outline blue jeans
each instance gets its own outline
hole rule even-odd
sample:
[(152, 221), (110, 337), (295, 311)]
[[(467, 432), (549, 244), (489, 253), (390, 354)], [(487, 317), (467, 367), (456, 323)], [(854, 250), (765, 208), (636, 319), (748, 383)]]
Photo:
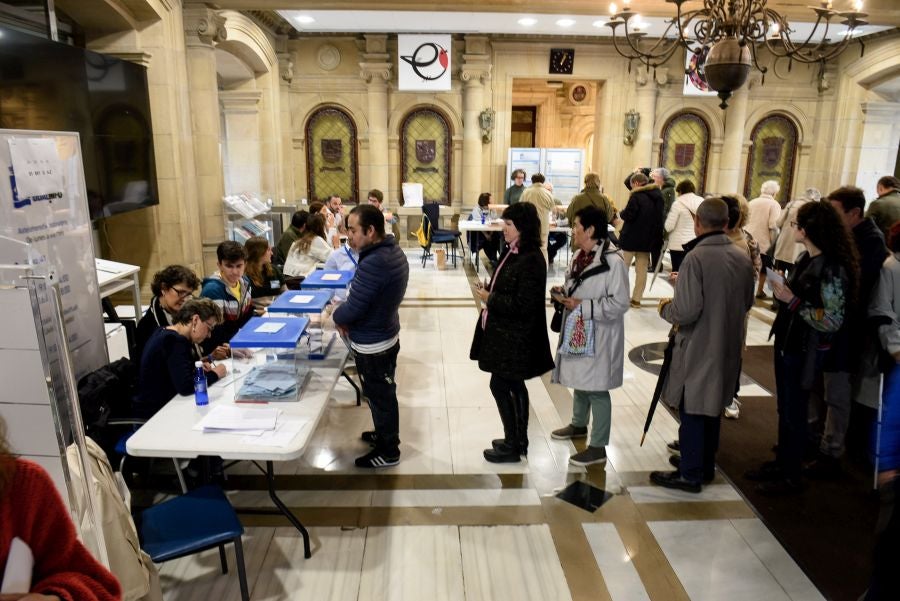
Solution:
[(391, 349), (379, 353), (371, 354), (355, 353), (356, 366), (362, 385), (362, 392), (368, 399), (377, 438), (376, 449), (384, 455), (390, 457), (399, 457), (399, 412), (395, 378), (396, 365), (400, 346), (398, 341)]
[(575, 389), (573, 397), (573, 412), (572, 425), (578, 427), (586, 427), (592, 413), (593, 417), (589, 446), (596, 447), (604, 447), (609, 444), (611, 421), (611, 398), (608, 391), (584, 391)]

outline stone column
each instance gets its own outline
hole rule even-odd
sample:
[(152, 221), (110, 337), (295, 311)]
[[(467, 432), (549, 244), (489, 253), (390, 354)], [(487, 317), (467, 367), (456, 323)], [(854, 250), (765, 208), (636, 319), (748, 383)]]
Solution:
[[(741, 192), (740, 183), (742, 171), (742, 158), (744, 146), (744, 132), (749, 94), (750, 82), (745, 86), (734, 92), (725, 111), (725, 131), (719, 166), (716, 192), (724, 194)], [(755, 194), (759, 191), (751, 191), (751, 197)]]
[(290, 107), (290, 89), (293, 78), (293, 64), (292, 55), (288, 52), (279, 52), (277, 56), (279, 61), (279, 92), (280, 96), (279, 109), (279, 119), (281, 136), (282, 160), (282, 187), (284, 196), (289, 203), (299, 202), (300, 197), (305, 197), (305, 191), (302, 195), (295, 189), (292, 140), (293, 130)]
[(483, 142), (479, 116), (484, 108), (484, 82), (490, 78), (491, 65), (488, 50), (488, 38), (484, 36), (469, 36), (465, 37), (465, 50), (460, 78), (464, 83), (463, 112), (463, 149), (462, 196), (460, 200), (461, 205), (474, 204), (482, 190), (483, 151)]
[(392, 198), (389, 186), (388, 133), (388, 82), (391, 78), (392, 66), (387, 49), (387, 34), (366, 34), (365, 39), (365, 52), (361, 55), (360, 76), (367, 83), (369, 156), (368, 182), (363, 182), (360, 190), (361, 202), (366, 199), (362, 197), (370, 188), (376, 188), (382, 191), (389, 206), (400, 197), (400, 189), (396, 190)]
[(633, 145), (632, 152), (633, 165), (627, 166), (629, 171), (636, 166), (654, 167), (656, 162), (652, 156), (652, 148), (655, 131), (656, 105), (658, 90), (658, 83), (643, 70), (638, 70), (636, 76), (636, 90), (637, 94), (636, 110), (640, 115), (640, 122), (636, 138)]
[(263, 92), (256, 90), (232, 90), (219, 92), (218, 97), (221, 108), (224, 130), (222, 138), (222, 150), (225, 194), (237, 194), (244, 192), (259, 196), (265, 202), (264, 195), (274, 193), (274, 190), (263, 189), (259, 107)]
[(225, 19), (204, 5), (191, 3), (186, 5), (183, 11), (183, 21), (185, 34), (186, 56), (196, 176), (200, 214), (200, 230), (205, 272), (214, 271), (216, 262), (215, 251), (217, 244), (225, 238), (222, 197), (224, 192), (223, 174), (220, 152), (220, 118), (217, 83), (216, 61), (214, 49), (216, 43), (225, 40)]

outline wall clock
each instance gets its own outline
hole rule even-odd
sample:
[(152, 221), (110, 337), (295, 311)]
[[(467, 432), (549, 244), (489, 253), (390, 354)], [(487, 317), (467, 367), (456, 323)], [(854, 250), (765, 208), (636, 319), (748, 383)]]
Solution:
[(574, 65), (574, 49), (569, 48), (567, 49), (550, 49), (549, 74), (572, 74)]

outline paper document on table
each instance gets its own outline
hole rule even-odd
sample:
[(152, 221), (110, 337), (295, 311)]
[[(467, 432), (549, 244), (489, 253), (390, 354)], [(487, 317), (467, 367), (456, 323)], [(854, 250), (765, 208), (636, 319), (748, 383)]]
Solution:
[(324, 281), (336, 281), (340, 279), (341, 275), (342, 274), (333, 273), (329, 273), (327, 274), (323, 274), (321, 278)]
[(273, 408), (244, 408), (231, 405), (220, 405), (212, 408), (209, 412), (194, 428), (206, 431), (233, 431), (247, 433), (247, 431), (271, 431), (275, 429), (277, 420), (280, 410)]
[(309, 304), (314, 299), (314, 295), (298, 295), (291, 298), (290, 301), (292, 303), (305, 304)]
[(281, 330), (285, 325), (284, 323), (274, 322), (269, 322), (261, 325), (255, 328), (254, 332), (261, 333), (275, 333)]
[(766, 270), (766, 284), (770, 291), (774, 291), (774, 284), (778, 284), (783, 286), (785, 282), (784, 277), (779, 273), (767, 267)]
[(6, 565), (0, 587), (0, 594), (28, 593), (31, 589), (31, 580), (34, 561), (31, 549), (20, 537), (14, 537), (10, 544)]
[(259, 436), (246, 436), (240, 441), (244, 444), (260, 446), (285, 447), (310, 423), (310, 420), (300, 419), (302, 420), (283, 421), (279, 421), (278, 427), (273, 431), (266, 432)]

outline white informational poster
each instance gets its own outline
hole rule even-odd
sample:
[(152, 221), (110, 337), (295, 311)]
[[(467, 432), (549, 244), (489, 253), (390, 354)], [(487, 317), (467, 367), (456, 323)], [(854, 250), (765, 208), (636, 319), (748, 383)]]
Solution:
[(451, 34), (404, 35), (398, 36), (398, 75), (399, 91), (449, 91), (451, 87)]
[[(8, 175), (0, 178), (0, 235), (31, 244), (35, 263), (50, 265), (55, 271), (60, 290), (67, 337), (76, 378), (107, 364), (106, 343), (95, 264), (79, 137), (77, 133), (0, 130), (0, 173)], [(38, 288), (41, 315), (51, 315), (50, 289), (42, 286)], [(59, 348), (53, 343), (48, 345), (51, 372), (57, 367)], [(45, 320), (45, 336), (48, 341), (55, 341), (55, 333), (46, 330), (54, 326)], [(18, 263), (21, 258), (0, 256), (0, 262)], [(54, 375), (54, 384), (61, 384), (63, 380)]]

